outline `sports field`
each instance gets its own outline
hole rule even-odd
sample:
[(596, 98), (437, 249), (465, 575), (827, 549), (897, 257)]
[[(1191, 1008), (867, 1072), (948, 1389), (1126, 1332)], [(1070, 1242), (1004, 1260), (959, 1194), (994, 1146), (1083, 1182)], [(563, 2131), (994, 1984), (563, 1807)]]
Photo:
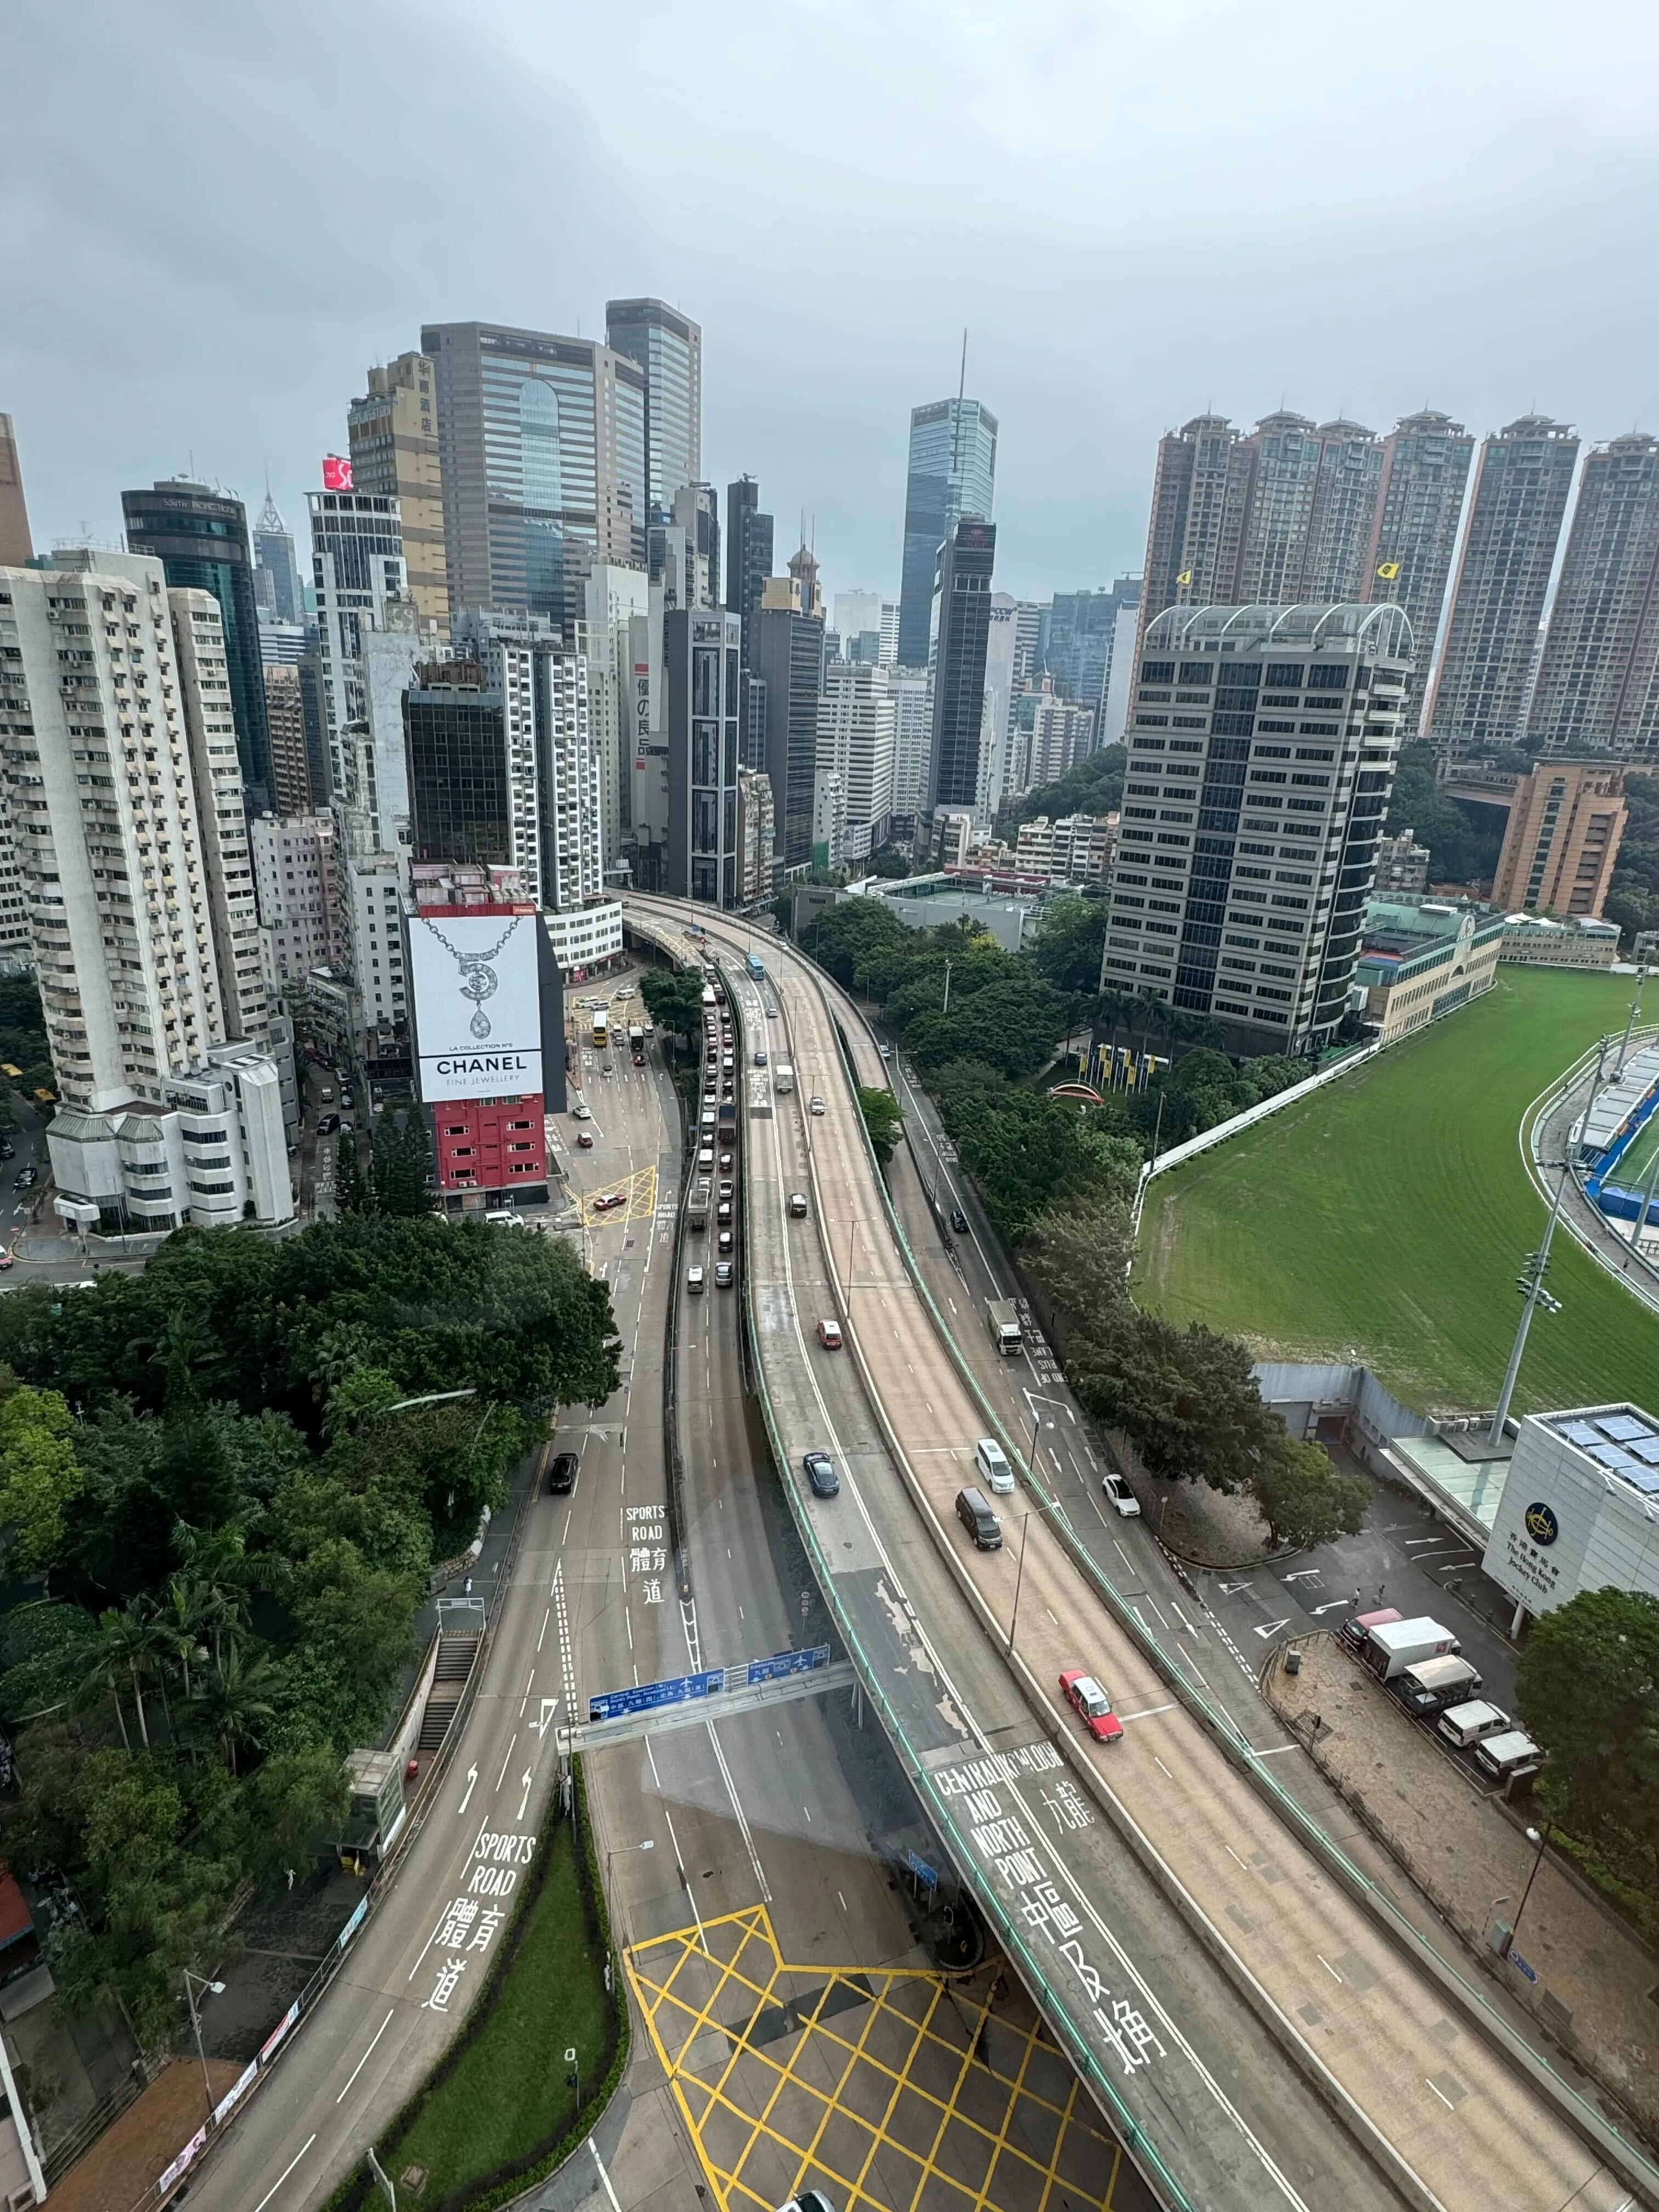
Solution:
[[(1540, 1241), (1547, 1212), (1525, 1178), (1516, 1132), (1527, 1104), (1603, 1031), (1623, 1031), (1633, 978), (1503, 967), (1486, 997), (1255, 1129), (1153, 1182), (1148, 1193), (1135, 1280), (1140, 1302), (1174, 1320), (1198, 1319), (1247, 1340), (1259, 1357), (1363, 1361), (1405, 1403), (1431, 1412), (1489, 1407), (1495, 1402), (1520, 1310), (1513, 1279), (1527, 1251)], [(1557, 1239), (1548, 1283), (1564, 1310), (1535, 1317), (1516, 1391), (1516, 1410), (1622, 1398), (1659, 1407), (1659, 1322), (1565, 1238)]]

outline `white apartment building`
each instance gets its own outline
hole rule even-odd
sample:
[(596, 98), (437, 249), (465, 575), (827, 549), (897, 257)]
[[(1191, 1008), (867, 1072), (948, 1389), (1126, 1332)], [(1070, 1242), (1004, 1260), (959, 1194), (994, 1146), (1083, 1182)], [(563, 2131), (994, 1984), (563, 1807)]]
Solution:
[(771, 890), (774, 860), (775, 836), (774, 804), (770, 778), (764, 772), (739, 768), (738, 777), (738, 866), (739, 904), (746, 905), (765, 896)]
[[(225, 1118), (226, 1175), (235, 1191), (197, 1192), (168, 1175), (170, 1197), (142, 1214), (157, 1220), (222, 1218), (221, 1198), (270, 1220), (291, 1215), (279, 1071), (269, 1054), (233, 1031), (265, 1003), (246, 978), (248, 941), (238, 934), (253, 908), (240, 798), (216, 603), (198, 592), (167, 592), (159, 559), (93, 550), (61, 553), (53, 569), (0, 569), (0, 657), (8, 671), (0, 715), (0, 763), (17, 833), (31, 934), (61, 1109), (48, 1137), (58, 1186), (70, 1199), (118, 1213), (145, 1177), (125, 1181), (112, 1169), (111, 1117), (152, 1120), (179, 1111), (227, 1048), (254, 1091), (271, 1097), (282, 1172), (255, 1166), (246, 1146), (266, 1144), (266, 1124)], [(230, 744), (228, 779), (217, 747)]]
[(926, 672), (894, 668), (890, 678), (890, 696), (893, 702), (895, 737), (892, 810), (896, 835), (909, 836), (926, 805), (932, 741), (931, 679)]
[(564, 980), (579, 981), (596, 967), (620, 957), (623, 951), (623, 908), (620, 901), (608, 900), (574, 911), (544, 914), (544, 924)]
[(1152, 619), (1142, 643), (1102, 986), (1132, 989), (1225, 1021), (1239, 1049), (1297, 1054), (1320, 1048), (1332, 1036), (1347, 1006), (1399, 747), (1404, 696), (1414, 648), (1408, 619), (1397, 605), (1334, 604), (1169, 608)]
[(251, 827), (252, 848), (268, 981), (273, 992), (301, 984), (311, 968), (343, 964), (334, 860), (335, 826), (330, 816), (319, 814), (279, 817), (270, 814), (257, 817)]
[(814, 774), (811, 859), (814, 865), (840, 869), (853, 860), (866, 857), (870, 849), (866, 830), (861, 853), (849, 853), (845, 779), (837, 769), (819, 768)]
[(892, 810), (896, 716), (890, 670), (879, 664), (826, 662), (817, 715), (817, 760), (819, 771), (835, 770), (842, 778), (848, 858), (861, 858), (885, 841)]
[(346, 784), (340, 737), (348, 724), (365, 722), (368, 714), (362, 673), (363, 638), (371, 629), (387, 628), (387, 606), (410, 599), (402, 544), (400, 507), (396, 497), (350, 491), (323, 491), (308, 494), (325, 733), (332, 789), (337, 793)]
[(1093, 708), (1075, 704), (1045, 691), (1036, 696), (1031, 709), (1031, 726), (1026, 768), (1026, 788), (1036, 790), (1064, 776), (1094, 750), (1095, 714)]
[(1018, 826), (1015, 861), (1020, 871), (1044, 874), (1054, 880), (1080, 883), (1103, 880), (1109, 875), (1116, 845), (1119, 818), (1115, 814), (1098, 817), (1079, 814), (1051, 820), (1042, 815)]

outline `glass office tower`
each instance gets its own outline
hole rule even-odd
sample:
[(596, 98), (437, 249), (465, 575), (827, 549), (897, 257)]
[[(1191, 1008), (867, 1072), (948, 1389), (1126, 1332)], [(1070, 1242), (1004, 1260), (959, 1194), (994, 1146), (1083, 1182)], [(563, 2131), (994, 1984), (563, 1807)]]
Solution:
[(647, 374), (647, 493), (653, 511), (672, 508), (676, 492), (684, 485), (701, 482), (701, 327), (658, 299), (608, 301), (606, 309), (607, 343), (612, 351), (635, 361)]
[(939, 553), (962, 517), (989, 520), (993, 513), (998, 421), (977, 399), (951, 399), (914, 409), (911, 419), (902, 559), (897, 659), (901, 665), (920, 669), (927, 665), (932, 605)]

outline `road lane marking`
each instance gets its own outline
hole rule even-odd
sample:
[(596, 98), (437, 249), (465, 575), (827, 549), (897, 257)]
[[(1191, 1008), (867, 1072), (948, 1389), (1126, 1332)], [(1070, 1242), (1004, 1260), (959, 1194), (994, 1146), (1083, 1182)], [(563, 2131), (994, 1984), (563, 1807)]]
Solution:
[(1241, 1856), (1229, 1845), (1224, 1844), (1224, 1848), (1243, 1871), (1249, 1873), (1249, 1869)]
[(458, 1816), (465, 1814), (477, 1778), (477, 1769), (475, 1764), (467, 1771), (467, 1789), (458, 1808)]
[(1455, 2107), (1450, 2100), (1446, 2097), (1431, 2079), (1425, 2076), (1426, 2083), (1449, 2111), (1455, 2111)]
[(1343, 1983), (1344, 1978), (1322, 1955), (1316, 1953), (1319, 1961), (1339, 1984)]
[(550, 1618), (551, 1609), (550, 1605), (545, 1612), (536, 1649), (538, 1656), (540, 1652)]
[(1150, 1708), (1142, 1709), (1133, 1713), (1124, 1714), (1120, 1717), (1126, 1723), (1130, 1721), (1152, 1717), (1173, 1709), (1178, 1701), (1172, 1699)]
[(513, 1749), (516, 1742), (516, 1730), (508, 1745), (496, 1786), (497, 1791), (501, 1788), (511, 1760)]
[(587, 2142), (587, 2146), (592, 2156), (612, 2212), (621, 2212), (621, 2207), (604, 2164), (598, 2151), (593, 2136), (590, 2134)]
[(254, 2212), (264, 2212), (264, 2208), (269, 2205), (286, 2180), (315, 2142), (318, 2136), (313, 2132), (271, 2188), (254, 2209)]
[(337, 2106), (344, 2099), (364, 2067), (393, 2015), (394, 2008), (389, 2009), (379, 2028), (336, 2100)]
[(526, 1690), (520, 1705), (520, 1718), (524, 1714), (527, 1705), (530, 1690), (533, 1684), (535, 1677), (535, 1670), (532, 1666), (527, 1679)]

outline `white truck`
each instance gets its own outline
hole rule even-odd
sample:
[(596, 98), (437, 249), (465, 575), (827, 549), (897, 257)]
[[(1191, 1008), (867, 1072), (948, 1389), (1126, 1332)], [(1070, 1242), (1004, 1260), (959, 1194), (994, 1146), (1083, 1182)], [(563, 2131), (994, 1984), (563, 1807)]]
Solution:
[(774, 1076), (774, 1090), (778, 1095), (793, 1093), (795, 1087), (795, 1077), (793, 1066), (787, 1063), (781, 1063), (775, 1069)]
[(1380, 1625), (1371, 1630), (1361, 1655), (1364, 1662), (1382, 1682), (1391, 1681), (1408, 1668), (1444, 1655), (1459, 1655), (1462, 1644), (1449, 1629), (1426, 1616)]
[(1407, 1666), (1395, 1680), (1395, 1691), (1408, 1711), (1426, 1717), (1477, 1697), (1482, 1687), (1482, 1677), (1470, 1661), (1449, 1653)]
[(1022, 1351), (1022, 1337), (1018, 1307), (1014, 1300), (988, 1300), (987, 1306), (988, 1324), (993, 1341), (1000, 1355), (1012, 1357)]

